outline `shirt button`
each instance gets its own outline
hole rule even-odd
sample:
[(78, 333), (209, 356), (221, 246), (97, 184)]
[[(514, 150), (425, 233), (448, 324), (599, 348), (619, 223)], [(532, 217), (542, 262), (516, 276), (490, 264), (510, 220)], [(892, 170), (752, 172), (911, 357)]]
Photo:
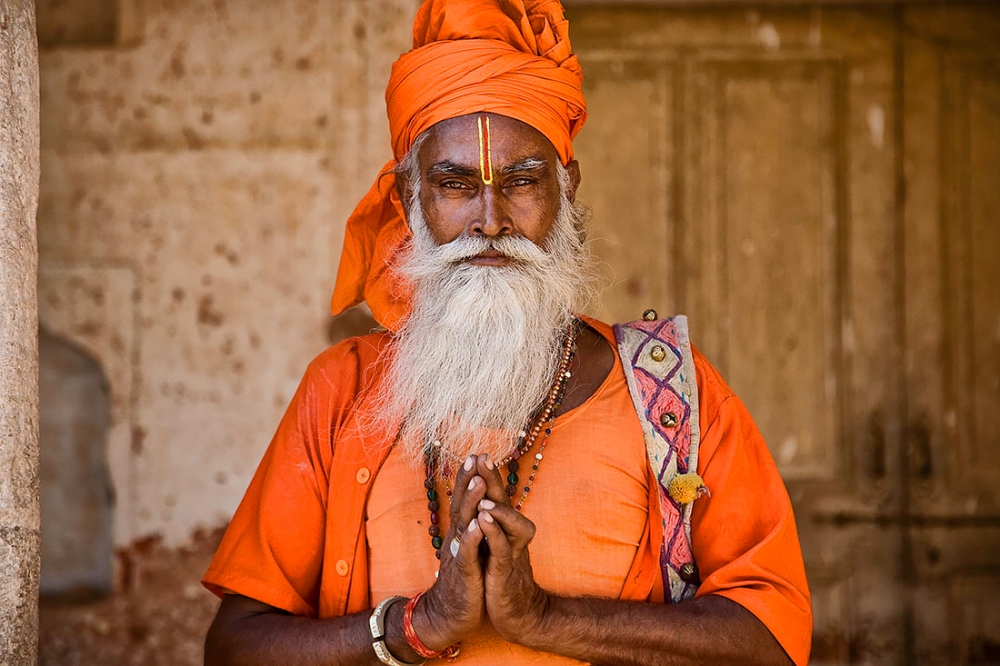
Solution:
[(346, 576), (349, 571), (349, 566), (346, 560), (341, 559), (336, 562), (335, 567), (337, 573), (341, 576)]
[(691, 582), (697, 579), (697, 569), (694, 563), (686, 563), (681, 566), (679, 573), (682, 580), (686, 582)]
[(359, 484), (364, 484), (368, 482), (371, 475), (369, 469), (365, 467), (361, 467), (358, 471), (356, 475), (356, 479)]

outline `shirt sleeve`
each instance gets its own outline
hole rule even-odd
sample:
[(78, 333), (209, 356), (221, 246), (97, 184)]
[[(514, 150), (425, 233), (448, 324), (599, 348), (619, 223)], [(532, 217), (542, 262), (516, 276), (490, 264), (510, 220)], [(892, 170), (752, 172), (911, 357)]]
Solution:
[(202, 581), (203, 585), (215, 594), (236, 593), (297, 615), (316, 617), (318, 610), (320, 580), (326, 531), (326, 511), (329, 488), (329, 467), (333, 452), (332, 432), (347, 396), (353, 396), (357, 375), (357, 360), (349, 348), (338, 345), (314, 360), (307, 370), (244, 496)]
[(695, 501), (692, 516), (692, 545), (702, 580), (698, 595), (717, 594), (735, 601), (753, 613), (769, 630), (796, 664), (807, 664), (810, 649), (812, 628), (811, 601), (791, 503), (780, 475), (763, 438), (745, 406), (704, 358), (696, 352), (701, 430), (698, 471), (712, 495)]

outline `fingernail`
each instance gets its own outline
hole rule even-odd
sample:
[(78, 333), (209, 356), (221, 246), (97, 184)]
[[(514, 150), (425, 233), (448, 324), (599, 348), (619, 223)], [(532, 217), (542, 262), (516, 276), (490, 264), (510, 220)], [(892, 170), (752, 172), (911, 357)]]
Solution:
[(496, 504), (491, 500), (487, 499), (483, 499), (479, 504), (480, 509), (485, 510), (490, 510), (495, 508)]
[(467, 532), (473, 532), (477, 530), (478, 528), (478, 522), (475, 518), (470, 521)]
[(491, 514), (487, 513), (483, 513), (483, 520), (484, 520), (489, 523), (493, 523), (494, 519)]
[(479, 477), (473, 477), (470, 481), (468, 485), (468, 489), (471, 490), (476, 486)]
[(490, 458), (488, 454), (486, 454), (486, 461), (485, 463), (487, 468), (491, 470), (494, 469), (494, 464), (492, 460)]
[(471, 471), (474, 465), (474, 458), (471, 454), (466, 460), (464, 466), (465, 471)]

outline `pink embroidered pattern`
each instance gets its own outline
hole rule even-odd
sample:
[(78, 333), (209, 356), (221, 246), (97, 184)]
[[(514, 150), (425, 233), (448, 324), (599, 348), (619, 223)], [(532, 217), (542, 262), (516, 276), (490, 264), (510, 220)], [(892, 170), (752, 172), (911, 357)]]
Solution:
[(694, 564), (690, 543), (690, 505), (681, 505), (669, 496), (668, 487), (675, 475), (695, 471), (697, 464), (697, 390), (690, 347), (687, 341), (686, 318), (634, 322), (616, 325), (614, 329), (633, 400), (643, 425), (650, 462), (658, 481), (659, 504), (663, 523), (663, 540), (660, 553), (660, 564), (665, 593), (674, 602), (694, 596), (698, 582), (693, 576), (681, 577), (682, 566)]

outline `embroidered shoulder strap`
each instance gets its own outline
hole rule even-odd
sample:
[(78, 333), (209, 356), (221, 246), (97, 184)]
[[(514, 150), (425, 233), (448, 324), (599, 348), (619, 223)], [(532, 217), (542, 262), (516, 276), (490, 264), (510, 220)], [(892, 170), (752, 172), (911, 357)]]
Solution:
[(658, 492), (663, 523), (663, 540), (659, 554), (664, 591), (669, 600), (676, 602), (693, 597), (699, 584), (697, 572), (690, 546), (691, 534), (690, 520), (693, 500), (706, 491), (696, 473), (699, 441), (698, 394), (693, 356), (690, 345), (686, 317), (656, 319), (655, 313), (648, 311), (643, 320), (613, 326), (629, 390), (642, 426), (650, 464), (658, 482)]

